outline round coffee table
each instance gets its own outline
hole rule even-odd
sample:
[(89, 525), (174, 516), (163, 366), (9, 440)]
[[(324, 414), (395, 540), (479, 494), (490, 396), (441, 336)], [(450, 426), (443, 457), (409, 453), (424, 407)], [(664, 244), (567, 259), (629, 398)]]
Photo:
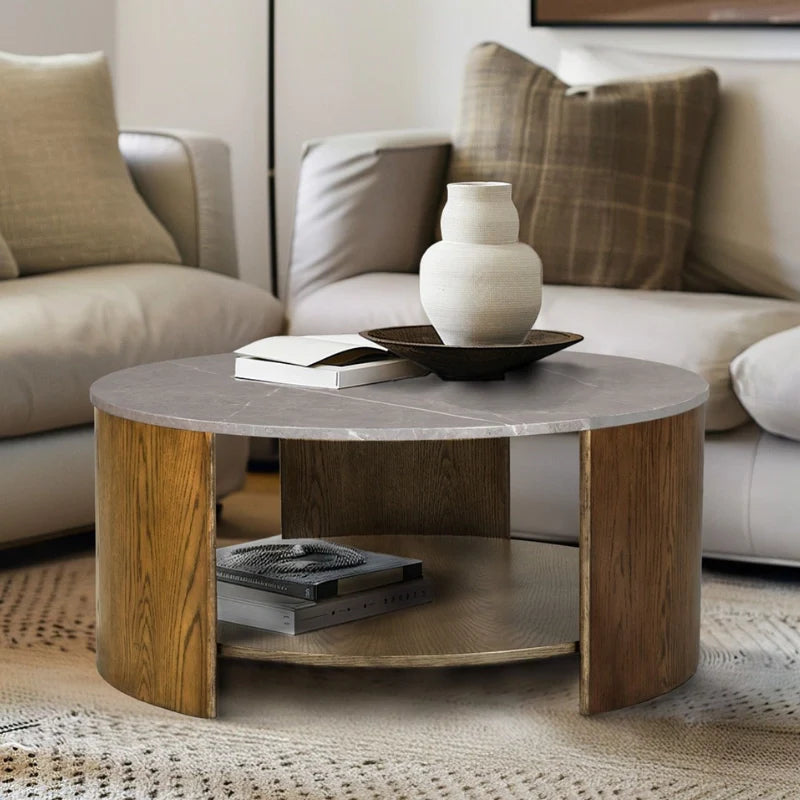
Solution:
[[(681, 369), (648, 361), (564, 352), (496, 382), (447, 383), (433, 376), (338, 391), (234, 380), (232, 355), (200, 357), (134, 367), (99, 379), (90, 390), (96, 411), (97, 485), (97, 663), (103, 677), (120, 690), (151, 703), (200, 717), (215, 715), (217, 656), (325, 665), (406, 667), (499, 663), (581, 651), (580, 711), (589, 714), (627, 706), (668, 691), (692, 676), (698, 661), (704, 409), (708, 386), (699, 376)], [(437, 593), (433, 604), (295, 637), (216, 623), (214, 454), (214, 434), (281, 438), (282, 536), (346, 537), (365, 548), (421, 556)], [(509, 437), (580, 431), (580, 548), (509, 539)]]

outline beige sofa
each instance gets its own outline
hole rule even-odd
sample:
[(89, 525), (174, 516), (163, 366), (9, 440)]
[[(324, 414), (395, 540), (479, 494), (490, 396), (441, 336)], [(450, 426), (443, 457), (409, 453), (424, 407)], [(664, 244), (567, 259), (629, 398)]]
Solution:
[[(796, 220), (800, 197), (800, 118), (785, 93), (800, 80), (800, 64), (767, 65), (712, 61), (722, 80), (723, 100), (702, 180), (690, 272), (712, 277), (727, 290), (671, 292), (546, 285), (537, 327), (580, 332), (585, 338), (581, 350), (662, 361), (700, 372), (710, 383), (706, 443), (704, 549), (706, 555), (735, 559), (800, 564), (800, 282), (800, 226)], [(418, 297), (418, 258), (433, 239), (435, 217), (444, 187), (450, 137), (424, 132), (392, 132), (339, 137), (309, 143), (303, 154), (287, 295), (291, 333), (342, 332), (427, 321)], [(512, 526), (521, 536), (574, 541), (578, 528), (578, 437), (569, 434), (512, 441)], [(709, 63), (613, 52), (567, 52), (562, 59), (566, 81), (583, 84)]]
[[(120, 146), (141, 196), (173, 237), (183, 264), (119, 264), (68, 269), (0, 281), (0, 544), (28, 540), (94, 524), (93, 414), (88, 395), (89, 384), (104, 374), (132, 365), (166, 359), (230, 351), (251, 340), (279, 333), (284, 322), (280, 303), (266, 291), (238, 281), (228, 151), (224, 143), (210, 136), (174, 131), (131, 131), (120, 134)], [(246, 439), (222, 438), (218, 445), (217, 491), (221, 496), (242, 484), (247, 455)]]

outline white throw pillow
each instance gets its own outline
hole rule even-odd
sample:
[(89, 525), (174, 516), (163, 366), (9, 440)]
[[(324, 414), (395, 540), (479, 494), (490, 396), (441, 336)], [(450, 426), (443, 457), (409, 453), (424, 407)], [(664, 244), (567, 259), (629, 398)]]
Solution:
[(591, 84), (703, 66), (712, 68), (720, 77), (720, 102), (700, 180), (693, 236), (690, 241), (684, 283), (686, 289), (748, 293), (800, 300), (800, 227), (797, 216), (800, 205), (800, 106), (795, 100), (800, 79), (800, 61), (761, 61), (657, 55), (606, 48), (568, 48), (561, 52), (558, 73), (568, 84)]
[(800, 326), (773, 335), (756, 343), (740, 354), (731, 364), (731, 374), (734, 390), (740, 402), (761, 427), (774, 434), (800, 441)]

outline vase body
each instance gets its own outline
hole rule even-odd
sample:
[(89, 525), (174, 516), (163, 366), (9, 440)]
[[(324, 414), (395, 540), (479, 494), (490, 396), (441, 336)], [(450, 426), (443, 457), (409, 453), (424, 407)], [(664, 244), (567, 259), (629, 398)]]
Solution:
[(422, 306), (444, 344), (458, 346), (517, 344), (522, 342), (538, 316), (541, 304), (542, 262), (531, 247), (518, 241), (519, 218), (511, 197), (511, 183), (449, 183), (447, 201), (441, 217), (442, 240), (431, 246), (423, 256), (420, 267), (420, 294)]

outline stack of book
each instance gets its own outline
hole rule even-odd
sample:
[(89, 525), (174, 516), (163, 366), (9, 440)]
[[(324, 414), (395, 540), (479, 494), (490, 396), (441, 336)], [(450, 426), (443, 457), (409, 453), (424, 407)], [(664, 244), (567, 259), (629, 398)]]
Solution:
[(274, 336), (253, 342), (236, 350), (235, 377), (252, 380), (337, 389), (424, 375), (428, 370), (406, 359), (395, 356), (382, 347), (356, 334), (335, 335), (321, 336)]
[[(218, 620), (294, 635), (430, 602), (433, 598), (431, 586), (423, 576), (421, 560), (349, 548), (341, 548), (313, 539), (282, 539), (270, 538), (217, 549), (217, 610)], [(333, 559), (338, 550), (347, 551), (353, 564), (328, 568), (325, 559)], [(331, 552), (318, 553), (320, 543)]]

